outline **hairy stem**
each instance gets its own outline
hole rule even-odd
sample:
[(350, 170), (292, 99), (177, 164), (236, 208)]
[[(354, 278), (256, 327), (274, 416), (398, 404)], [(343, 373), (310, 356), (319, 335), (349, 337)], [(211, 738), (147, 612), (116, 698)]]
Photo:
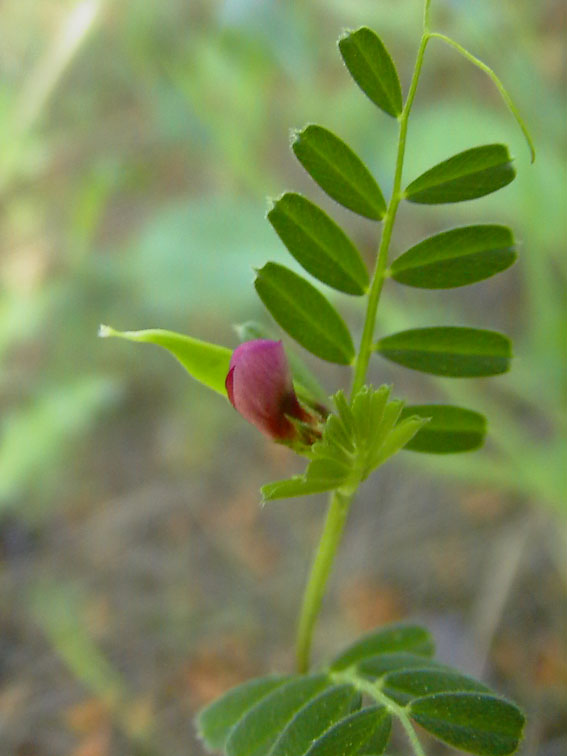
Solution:
[(297, 668), (300, 673), (305, 673), (309, 667), (311, 645), (314, 626), (320, 610), (328, 579), (341, 538), (353, 495), (345, 495), (336, 490), (332, 493), (324, 529), (315, 556), (310, 575), (304, 594), (299, 622), (296, 651), (297, 661)]
[[(355, 395), (365, 383), (370, 356), (377, 310), (384, 281), (390, 243), (399, 204), (403, 196), (401, 186), (409, 117), (415, 96), (428, 40), (430, 0), (426, 0), (424, 15), (424, 29), (407, 98), (399, 119), (400, 127), (393, 190), (384, 219), (384, 225), (375, 268), (369, 292), (364, 326), (359, 349), (355, 362), (351, 396)], [(324, 529), (317, 550), (304, 595), (300, 616), (296, 650), (298, 671), (304, 673), (309, 669), (311, 645), (314, 630), (334, 558), (341, 538), (353, 495), (345, 495), (336, 490), (331, 496)]]

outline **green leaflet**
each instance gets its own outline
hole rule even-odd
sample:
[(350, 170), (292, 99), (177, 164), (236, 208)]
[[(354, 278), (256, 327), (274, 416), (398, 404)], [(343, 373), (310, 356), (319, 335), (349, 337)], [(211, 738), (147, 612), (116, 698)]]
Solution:
[(249, 709), (277, 688), (292, 678), (284, 676), (269, 676), (248, 681), (232, 689), (201, 711), (197, 718), (197, 725), (199, 736), (210, 749), (223, 749), (230, 731)]
[(420, 430), (410, 442), (404, 448), (413, 451), (432, 453), (452, 453), (469, 451), (479, 448), (484, 442), (486, 434), (486, 420), (483, 415), (474, 411), (457, 406), (449, 405), (430, 404), (407, 406), (402, 412), (402, 418), (405, 412), (410, 416), (417, 415), (430, 418), (430, 422)]
[(391, 737), (392, 725), (392, 717), (385, 712), (379, 719), (377, 726), (372, 735), (359, 752), (360, 756), (379, 756), (384, 753)]
[(104, 338), (111, 337), (117, 337), (135, 342), (155, 344), (164, 348), (176, 358), (192, 377), (226, 397), (225, 381), (229, 368), (232, 351), (227, 348), (173, 332), (159, 329), (155, 329), (136, 331), (117, 331), (107, 325), (100, 325), (99, 336)]
[(407, 330), (381, 339), (376, 343), (375, 348), (383, 357), (409, 368), (436, 375), (451, 377), (474, 377), (491, 376), (503, 373), (509, 370), (511, 357), (511, 344), (507, 337), (497, 332), (463, 327), (434, 327)]
[(301, 708), (281, 733), (270, 752), (270, 756), (306, 756), (314, 742), (320, 737), (334, 724), (340, 720), (352, 710), (353, 705), (359, 701), (359, 695), (351, 684), (343, 684), (328, 688), (314, 698)]
[(230, 732), (226, 745), (227, 756), (266, 756), (282, 731), (304, 705), (332, 683), (325, 674), (295, 677), (277, 688), (262, 699), (243, 716)]
[(353, 756), (366, 744), (378, 727), (383, 727), (392, 719), (384, 707), (371, 706), (354, 713), (334, 725), (315, 742), (305, 756)]
[(380, 446), (370, 460), (368, 464), (369, 472), (382, 464), (389, 458), (405, 447), (415, 436), (422, 428), (428, 424), (429, 419), (420, 417), (415, 415), (401, 418), (401, 411), (397, 418), (398, 421), (396, 427), (392, 428)]
[(413, 701), (410, 705), (409, 713), (413, 719), (434, 736), (454, 747), (470, 753), (491, 756), (506, 756), (517, 750), (522, 734), (525, 718), (516, 706), (500, 698), (482, 693), (460, 692), (433, 694)]
[(440, 692), (461, 692), (468, 691), (489, 693), (490, 689), (480, 681), (450, 669), (430, 669), (416, 668), (414, 669), (405, 669), (388, 673), (383, 679), (382, 686), (382, 691), (401, 705), (405, 705), (416, 698)]
[(402, 94), (398, 75), (391, 57), (378, 35), (367, 27), (362, 27), (355, 31), (345, 33), (339, 40), (339, 49), (345, 63), (351, 75), (360, 88), (374, 104), (393, 117), (399, 116), (402, 111)]
[(362, 295), (367, 289), (369, 282), (368, 273), (357, 249), (341, 228), (322, 209), (299, 194), (288, 192), (276, 200), (266, 216), (291, 254), (308, 272), (324, 283), (347, 294)]
[(484, 280), (511, 266), (517, 257), (512, 233), (509, 228), (497, 225), (475, 225), (448, 230), (425, 239), (404, 253), (393, 262), (389, 271), (392, 278), (402, 284), (421, 288), (438, 289), (460, 287)]
[(272, 482), (264, 485), (261, 489), (262, 503), (264, 504), (275, 500), (315, 494), (333, 490), (341, 485), (342, 481), (335, 478), (323, 479), (308, 479), (303, 475), (298, 475), (289, 479)]
[(357, 213), (372, 220), (380, 220), (386, 212), (386, 204), (380, 188), (372, 175), (361, 159), (338, 137), (330, 131), (318, 125), (308, 125), (303, 130), (295, 132), (292, 143), (293, 152), (304, 168), (326, 193), (340, 204)]
[(257, 272), (255, 287), (264, 304), (280, 326), (305, 348), (325, 360), (341, 364), (350, 364), (354, 357), (355, 351), (350, 334), (343, 320), (326, 298), (314, 287), (300, 276), (285, 267), (275, 263), (270, 262)]
[(417, 653), (412, 653), (405, 651), (395, 651), (391, 652), (378, 652), (374, 655), (363, 658), (357, 665), (357, 671), (365, 676), (372, 677), (377, 679), (382, 678), (389, 673), (398, 671), (411, 670), (447, 669), (447, 667), (439, 662), (433, 659)]
[(377, 655), (398, 652), (406, 652), (425, 657), (431, 657), (434, 652), (434, 641), (429, 632), (422, 627), (413, 625), (394, 624), (378, 631), (373, 632), (357, 641), (335, 658), (330, 667), (332, 671), (340, 671), (356, 665), (364, 660)]
[(413, 181), (405, 190), (405, 198), (412, 202), (423, 204), (453, 203), (481, 197), (502, 188), (514, 179), (515, 173), (507, 147), (499, 144), (491, 144), (470, 149), (460, 153), (438, 164)]

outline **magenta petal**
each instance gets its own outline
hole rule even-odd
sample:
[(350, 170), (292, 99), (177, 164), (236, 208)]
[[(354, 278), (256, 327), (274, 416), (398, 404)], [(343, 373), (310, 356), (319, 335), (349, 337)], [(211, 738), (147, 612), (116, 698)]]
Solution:
[(291, 374), (281, 341), (261, 340), (248, 341), (240, 346), (233, 353), (230, 364), (230, 370), (226, 380), (226, 386), (230, 401), (241, 415), (265, 434), (277, 440), (292, 439), (296, 434), (295, 428), (286, 415), (295, 416), (302, 420), (304, 413), (294, 393)]
[(226, 387), (228, 397), (232, 405), (236, 408), (234, 400), (233, 386), (234, 366), (229, 371), (226, 378), (225, 383), (225, 389)]

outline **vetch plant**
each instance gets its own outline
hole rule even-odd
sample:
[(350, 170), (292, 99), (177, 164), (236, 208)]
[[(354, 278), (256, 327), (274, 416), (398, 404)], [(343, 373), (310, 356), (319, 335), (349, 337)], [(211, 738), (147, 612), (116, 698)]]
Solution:
[(472, 225), (446, 230), (422, 241), (390, 262), (389, 251), (399, 203), (439, 204), (466, 201), (492, 193), (513, 181), (515, 173), (507, 147), (497, 144), (477, 146), (444, 160), (404, 186), (402, 180), (408, 123), (429, 41), (441, 39), (490, 76), (524, 133), (534, 159), (533, 143), (510, 97), (493, 71), (453, 40), (430, 29), (430, 0), (426, 0), (422, 36), (413, 75), (405, 101), (394, 63), (378, 34), (364, 27), (341, 36), (338, 49), (349, 72), (364, 94), (383, 112), (400, 123), (392, 193), (388, 203), (366, 164), (337, 136), (320, 125), (309, 125), (294, 134), (292, 150), (304, 168), (331, 198), (357, 214), (383, 225), (372, 276), (353, 242), (329, 215), (303, 195), (288, 191), (272, 204), (267, 218), (293, 257), (312, 277), (341, 292), (361, 298), (367, 309), (357, 349), (348, 327), (333, 305), (310, 281), (282, 265), (270, 261), (256, 272), (255, 289), (271, 315), (283, 330), (316, 357), (352, 368), (351, 392), (337, 391), (329, 401), (316, 379), (291, 352), (288, 359), (281, 341), (253, 322), (237, 328), (242, 344), (234, 350), (163, 330), (119, 332), (103, 325), (100, 334), (156, 344), (170, 351), (195, 379), (227, 398), (236, 410), (262, 433), (308, 459), (304, 474), (262, 486), (263, 502), (329, 491), (329, 509), (303, 598), (298, 625), (296, 674), (267, 676), (238, 685), (198, 714), (197, 727), (207, 749), (231, 756), (344, 756), (385, 753), (395, 721), (405, 732), (414, 755), (425, 756), (415, 725), (460, 751), (497, 756), (514, 753), (521, 741), (524, 719), (521, 710), (480, 682), (434, 660), (434, 641), (426, 629), (410, 624), (385, 627), (352, 643), (325, 666), (312, 671), (310, 661), (313, 632), (331, 568), (355, 494), (361, 482), (401, 449), (440, 454), (472, 451), (482, 445), (486, 432), (486, 418), (471, 409), (449, 405), (407, 405), (391, 396), (391, 387), (367, 385), (368, 365), (373, 353), (411, 369), (439, 376), (469, 378), (501, 375), (510, 368), (511, 342), (501, 333), (468, 327), (421, 327), (375, 338), (376, 313), (385, 282), (428, 289), (451, 289), (482, 281), (512, 266), (517, 255), (511, 230), (501, 225)]

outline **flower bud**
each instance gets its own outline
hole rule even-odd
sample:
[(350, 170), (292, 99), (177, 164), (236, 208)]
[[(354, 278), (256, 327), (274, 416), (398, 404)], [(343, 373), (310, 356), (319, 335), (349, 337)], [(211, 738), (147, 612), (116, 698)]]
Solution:
[(229, 371), (225, 383), (229, 400), (238, 412), (264, 434), (276, 441), (291, 444), (298, 442), (306, 444), (313, 443), (320, 434), (315, 429), (319, 421), (315, 416), (306, 411), (299, 401), (294, 391), (291, 373), (281, 341), (258, 339), (243, 343), (232, 354)]

